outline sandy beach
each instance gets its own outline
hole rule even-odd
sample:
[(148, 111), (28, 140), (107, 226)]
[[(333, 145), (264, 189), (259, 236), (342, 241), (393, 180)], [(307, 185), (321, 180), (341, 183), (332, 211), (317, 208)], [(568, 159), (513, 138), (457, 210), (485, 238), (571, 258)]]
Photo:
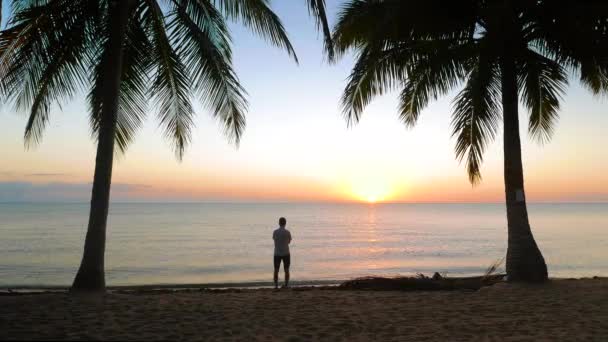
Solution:
[(279, 340), (297, 341), (320, 340), (513, 340), (584, 340), (605, 341), (608, 337), (608, 278), (574, 280), (553, 280), (543, 285), (509, 284), (503, 283), (473, 291), (404, 292), (392, 291), (362, 291), (327, 289), (290, 289), (277, 291), (265, 289), (197, 290), (170, 290), (127, 292), (117, 291), (103, 295), (78, 295), (63, 293), (0, 296), (0, 339), (72, 340), (85, 339), (124, 340)]

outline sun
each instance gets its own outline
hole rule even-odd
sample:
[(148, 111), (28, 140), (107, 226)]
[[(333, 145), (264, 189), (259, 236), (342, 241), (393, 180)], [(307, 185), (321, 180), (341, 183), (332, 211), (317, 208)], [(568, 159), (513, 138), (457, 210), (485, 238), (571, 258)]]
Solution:
[(384, 201), (389, 197), (392, 191), (391, 185), (379, 178), (372, 178), (370, 179), (360, 179), (352, 183), (350, 188), (351, 196), (363, 202), (372, 203), (376, 203)]
[(404, 179), (400, 176), (385, 170), (353, 170), (351, 174), (345, 175), (342, 179), (345, 198), (368, 204), (383, 203), (394, 200), (403, 194), (405, 190)]

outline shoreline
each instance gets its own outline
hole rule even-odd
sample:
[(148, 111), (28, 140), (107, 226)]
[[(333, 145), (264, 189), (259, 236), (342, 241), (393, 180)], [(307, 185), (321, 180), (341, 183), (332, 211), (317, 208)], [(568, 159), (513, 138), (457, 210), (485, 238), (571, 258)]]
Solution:
[[(253, 281), (251, 282), (234, 282), (212, 283), (160, 284), (117, 285), (106, 286), (106, 292), (143, 292), (159, 290), (193, 290), (210, 289), (214, 290), (231, 289), (247, 289), (251, 290), (260, 289), (273, 289), (275, 284), (271, 281)], [(69, 292), (70, 286), (52, 285), (24, 285), (19, 286), (0, 286), (0, 295), (40, 293), (62, 293)], [(347, 281), (358, 278), (350, 278), (352, 279), (334, 280), (303, 280), (290, 282), (290, 288), (335, 288)], [(608, 276), (590, 276), (588, 277), (563, 277), (549, 278), (549, 282), (555, 281), (590, 280), (603, 280), (608, 281)], [(281, 280), (278, 285), (282, 285)]]
[[(197, 283), (175, 284), (166, 283), (152, 284), (122, 285), (116, 285), (106, 286), (107, 291), (130, 291), (163, 290), (177, 290), (200, 289), (204, 288), (209, 289), (253, 289), (274, 288), (274, 281), (252, 281), (250, 282), (233, 282), (211, 283)], [(0, 294), (11, 293), (46, 292), (64, 292), (69, 290), (71, 286), (53, 285), (18, 285), (16, 286), (0, 286)], [(290, 287), (296, 288), (303, 287), (336, 286), (348, 280), (300, 280), (290, 281)], [(279, 285), (282, 285), (282, 281), (279, 281)]]

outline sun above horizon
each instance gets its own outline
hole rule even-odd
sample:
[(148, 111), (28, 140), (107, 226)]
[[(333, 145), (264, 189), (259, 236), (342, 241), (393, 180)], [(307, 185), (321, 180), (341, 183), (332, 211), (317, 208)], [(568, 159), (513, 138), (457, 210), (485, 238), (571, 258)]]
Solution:
[(350, 189), (348, 191), (352, 197), (362, 202), (371, 203), (369, 204), (385, 201), (393, 194), (395, 190), (387, 180), (380, 177), (370, 177), (368, 178), (364, 178), (353, 180), (350, 185)]

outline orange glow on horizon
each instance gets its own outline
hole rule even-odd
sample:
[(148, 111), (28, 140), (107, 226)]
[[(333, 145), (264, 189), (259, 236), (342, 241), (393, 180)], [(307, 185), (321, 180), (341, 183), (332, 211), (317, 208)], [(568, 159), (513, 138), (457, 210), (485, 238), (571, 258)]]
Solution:
[(374, 174), (370, 173), (365, 173), (367, 174), (351, 176), (350, 178), (344, 186), (344, 191), (343, 191), (345, 199), (350, 199), (371, 204), (381, 202), (387, 202), (404, 195), (403, 187), (399, 185), (398, 177), (381, 173)]

